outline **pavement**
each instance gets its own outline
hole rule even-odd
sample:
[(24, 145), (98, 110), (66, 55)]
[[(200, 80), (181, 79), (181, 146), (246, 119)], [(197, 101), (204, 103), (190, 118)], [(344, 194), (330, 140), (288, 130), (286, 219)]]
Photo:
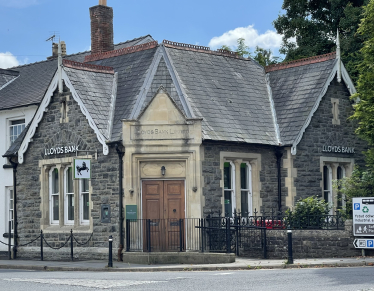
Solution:
[(76, 261), (72, 262), (54, 261), (16, 260), (0, 260), (0, 269), (19, 269), (28, 270), (51, 271), (100, 271), (123, 272), (143, 272), (176, 271), (206, 271), (229, 270), (269, 269), (292, 268), (313, 268), (336, 267), (347, 267), (370, 266), (374, 266), (374, 257), (354, 257), (350, 258), (329, 258), (295, 259), (293, 264), (286, 264), (285, 260), (256, 259), (242, 258), (236, 258), (235, 263), (219, 264), (178, 264), (156, 265), (146, 265), (132, 264), (114, 261), (112, 269), (107, 267), (108, 261)]

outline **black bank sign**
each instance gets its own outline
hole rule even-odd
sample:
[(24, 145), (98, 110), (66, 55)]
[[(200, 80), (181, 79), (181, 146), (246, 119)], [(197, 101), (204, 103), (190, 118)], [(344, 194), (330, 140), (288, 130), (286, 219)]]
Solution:
[(354, 147), (336, 146), (330, 146), (324, 145), (322, 148), (322, 152), (335, 153), (348, 153), (352, 154), (355, 153), (354, 148)]

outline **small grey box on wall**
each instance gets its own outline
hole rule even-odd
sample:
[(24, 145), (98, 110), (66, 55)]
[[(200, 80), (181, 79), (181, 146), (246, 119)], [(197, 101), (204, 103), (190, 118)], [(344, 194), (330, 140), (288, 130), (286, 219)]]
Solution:
[(101, 206), (101, 222), (104, 223), (110, 223), (111, 221), (110, 205), (104, 204), (102, 205)]

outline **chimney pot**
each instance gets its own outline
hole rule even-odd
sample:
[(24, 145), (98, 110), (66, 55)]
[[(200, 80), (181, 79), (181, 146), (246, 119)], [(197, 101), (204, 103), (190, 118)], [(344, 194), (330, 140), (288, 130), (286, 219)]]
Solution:
[(107, 0), (99, 0), (99, 5), (106, 6), (107, 6)]

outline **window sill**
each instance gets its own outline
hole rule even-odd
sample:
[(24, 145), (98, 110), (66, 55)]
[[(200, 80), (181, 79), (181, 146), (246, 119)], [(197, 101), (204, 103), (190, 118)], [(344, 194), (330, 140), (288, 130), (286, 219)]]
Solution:
[(55, 225), (51, 225), (47, 226), (43, 226), (45, 227), (42, 229), (44, 233), (70, 233), (70, 232), (72, 229), (74, 234), (74, 232), (85, 233), (90, 233), (92, 232), (92, 228), (91, 230), (90, 225), (81, 225), (76, 227), (73, 225), (67, 225), (63, 226)]

